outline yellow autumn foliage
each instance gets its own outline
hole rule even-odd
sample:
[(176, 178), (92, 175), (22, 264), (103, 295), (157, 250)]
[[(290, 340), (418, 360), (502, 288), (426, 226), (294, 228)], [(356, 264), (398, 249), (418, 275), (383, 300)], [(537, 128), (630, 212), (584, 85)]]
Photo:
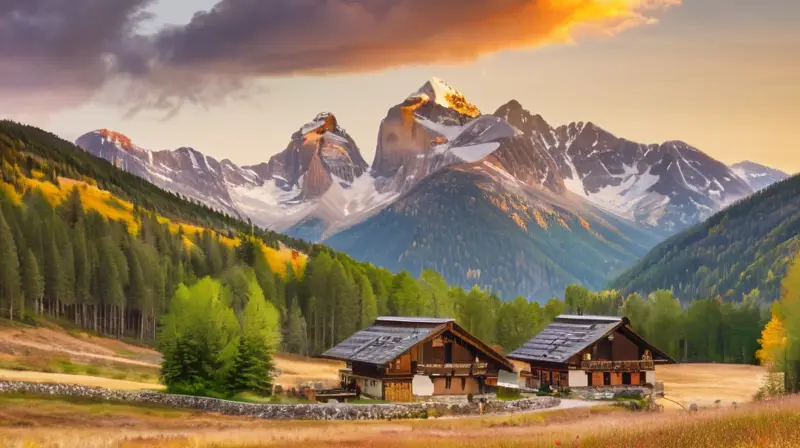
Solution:
[(797, 350), (800, 346), (800, 255), (789, 269), (782, 283), (782, 292), (780, 301), (774, 304), (772, 308), (772, 316), (762, 333), (762, 338), (758, 340), (762, 347), (756, 354), (762, 365), (771, 366), (776, 366), (783, 362), (787, 355), (794, 357), (798, 354)]
[[(139, 233), (139, 224), (134, 213), (134, 205), (115, 196), (108, 192), (86, 182), (65, 178), (59, 178), (59, 186), (41, 179), (23, 178), (26, 189), (39, 189), (52, 204), (56, 205), (65, 200), (73, 188), (77, 188), (80, 194), (81, 202), (86, 210), (93, 210), (109, 219), (126, 223), (129, 231), (133, 234)], [(285, 278), (287, 265), (291, 265), (297, 277), (302, 277), (307, 260), (307, 255), (288, 248), (274, 249), (262, 243), (262, 249), (272, 271)], [(163, 216), (158, 216), (157, 220), (163, 224), (167, 224), (172, 233), (178, 233), (179, 229), (183, 231), (183, 241), (187, 250), (195, 247), (194, 239), (208, 229), (203, 227), (186, 223), (175, 222)], [(21, 198), (12, 185), (0, 181), (0, 187), (5, 195), (17, 204), (21, 203)], [(239, 238), (230, 238), (219, 233), (219, 239), (221, 243), (230, 248), (237, 247), (240, 243)], [(217, 232), (213, 232), (216, 237)]]
[(761, 347), (755, 354), (763, 366), (768, 367), (774, 367), (782, 360), (785, 352), (786, 342), (786, 335), (784, 326), (782, 321), (774, 312), (772, 317), (762, 332), (762, 336), (759, 340)]

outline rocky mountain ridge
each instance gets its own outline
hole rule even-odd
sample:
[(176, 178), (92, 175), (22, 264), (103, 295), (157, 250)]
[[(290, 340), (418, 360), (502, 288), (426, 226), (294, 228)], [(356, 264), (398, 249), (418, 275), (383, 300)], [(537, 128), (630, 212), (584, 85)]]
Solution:
[[(597, 287), (626, 268), (666, 236), (697, 223), (732, 202), (753, 193), (754, 189), (737, 171), (679, 140), (647, 145), (617, 137), (594, 124), (578, 122), (554, 127), (513, 100), (486, 116), (460, 92), (435, 77), (388, 111), (380, 126), (375, 158), (370, 166), (365, 162), (356, 143), (330, 113), (321, 113), (293, 134), (286, 148), (263, 164), (240, 167), (226, 159), (219, 163), (189, 148), (153, 152), (136, 147), (127, 136), (101, 130), (79, 138), (80, 147), (148, 180), (231, 213), (251, 218), (254, 223), (312, 241), (322, 241), (353, 256), (394, 270), (435, 268), (449, 281), (467, 286), (477, 283), (508, 295), (522, 294), (542, 299), (571, 282)], [(754, 174), (753, 179), (772, 179), (761, 172)], [(483, 247), (484, 242), (494, 240), (494, 246)], [(475, 216), (473, 208), (485, 211)]]

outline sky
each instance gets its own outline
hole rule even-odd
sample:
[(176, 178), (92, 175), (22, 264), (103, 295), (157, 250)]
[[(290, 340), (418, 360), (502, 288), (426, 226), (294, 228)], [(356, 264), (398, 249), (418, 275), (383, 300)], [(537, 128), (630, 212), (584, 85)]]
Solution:
[(792, 173), (800, 171), (800, 146), (795, 140), (800, 113), (800, 0), (407, 0), (192, 0), (105, 0), (100, 7), (95, 0), (0, 0), (0, 116), (35, 124), (71, 140), (93, 129), (108, 128), (127, 134), (137, 145), (154, 150), (189, 146), (218, 159), (228, 158), (241, 165), (260, 163), (285, 148), (291, 135), (321, 111), (330, 111), (357, 142), (367, 162), (374, 156), (378, 127), (388, 111), (433, 76), (446, 80), (487, 114), (513, 98), (554, 125), (588, 120), (621, 137), (647, 144), (680, 139), (727, 163), (750, 159)]

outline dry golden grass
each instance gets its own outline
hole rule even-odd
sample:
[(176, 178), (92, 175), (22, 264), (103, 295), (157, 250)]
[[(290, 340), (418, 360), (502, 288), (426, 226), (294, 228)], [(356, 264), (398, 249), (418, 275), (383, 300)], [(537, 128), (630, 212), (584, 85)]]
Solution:
[[(152, 349), (92, 335), (85, 332), (68, 332), (54, 325), (36, 328), (18, 325), (9, 327), (0, 327), (0, 379), (41, 382), (62, 382), (72, 384), (128, 389), (151, 389), (161, 387), (156, 385), (161, 358), (161, 354)], [(276, 380), (276, 384), (288, 389), (309, 381), (318, 381), (330, 386), (338, 383), (338, 371), (344, 367), (344, 363), (287, 354), (277, 354), (274, 358), (276, 366), (282, 373)], [(85, 375), (64, 375), (78, 372)], [(103, 376), (111, 379), (91, 377)]]
[(376, 448), (413, 447), (461, 448), (466, 447), (639, 447), (643, 448), (712, 447), (800, 447), (800, 398), (748, 405), (735, 409), (706, 410), (696, 414), (678, 413), (648, 414), (606, 409), (576, 409), (543, 413), (467, 419), (381, 422), (273, 422), (206, 414), (191, 411), (25, 396), (0, 396), (0, 447), (299, 447), (349, 447), (364, 446)]
[[(657, 367), (657, 381), (665, 383), (665, 396), (680, 403), (686, 407), (693, 403), (701, 407), (710, 407), (715, 406), (715, 400), (721, 400), (720, 406), (730, 406), (732, 402), (741, 403), (750, 402), (761, 385), (766, 372), (762, 367), (750, 365), (708, 364), (677, 364)], [(662, 399), (659, 404), (664, 404), (665, 409), (680, 409), (679, 406)]]
[(329, 386), (333, 386), (339, 382), (338, 377), (339, 370), (344, 368), (345, 364), (342, 362), (318, 359), (289, 354), (277, 354), (274, 358), (276, 366), (282, 373), (274, 383), (285, 388), (292, 388), (309, 381), (319, 381)]
[[(41, 383), (71, 384), (76, 385), (94, 387), (100, 387), (119, 390), (163, 390), (164, 386), (153, 382), (149, 383), (107, 378), (97, 376), (27, 371), (5, 370), (0, 369), (0, 379), (10, 381), (19, 381)], [(156, 380), (157, 376), (152, 379)]]

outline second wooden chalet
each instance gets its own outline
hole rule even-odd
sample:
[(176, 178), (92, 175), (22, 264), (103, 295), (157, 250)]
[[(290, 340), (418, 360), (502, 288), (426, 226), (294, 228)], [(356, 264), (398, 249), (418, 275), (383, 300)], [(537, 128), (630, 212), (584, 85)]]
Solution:
[(542, 385), (571, 388), (634, 385), (656, 385), (656, 364), (675, 363), (672, 358), (646, 341), (632, 330), (629, 319), (625, 317), (615, 317), (572, 315), (560, 315), (547, 327), (521, 347), (508, 355), (509, 359), (529, 363), (532, 381), (531, 387)]
[(510, 361), (460, 327), (453, 319), (429, 318), (379, 317), (370, 327), (363, 329), (321, 355), (324, 358), (346, 361), (348, 367), (339, 373), (344, 388), (359, 388), (362, 394), (375, 398), (398, 402), (413, 401), (414, 397), (451, 396), (486, 393), (491, 386), (496, 385), (499, 371), (514, 372), (514, 367)]

